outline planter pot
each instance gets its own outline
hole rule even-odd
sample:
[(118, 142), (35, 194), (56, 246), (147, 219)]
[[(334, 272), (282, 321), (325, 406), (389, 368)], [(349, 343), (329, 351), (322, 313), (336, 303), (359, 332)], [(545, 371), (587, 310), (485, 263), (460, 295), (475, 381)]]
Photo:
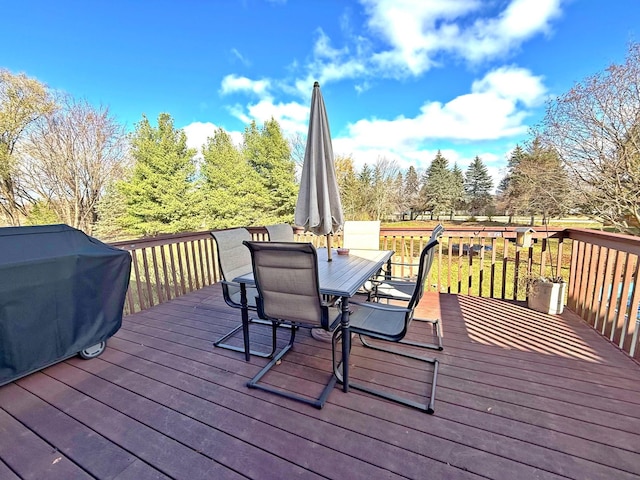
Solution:
[(536, 282), (532, 287), (527, 299), (528, 307), (536, 311), (549, 314), (562, 314), (564, 307), (564, 300), (566, 288), (566, 283)]

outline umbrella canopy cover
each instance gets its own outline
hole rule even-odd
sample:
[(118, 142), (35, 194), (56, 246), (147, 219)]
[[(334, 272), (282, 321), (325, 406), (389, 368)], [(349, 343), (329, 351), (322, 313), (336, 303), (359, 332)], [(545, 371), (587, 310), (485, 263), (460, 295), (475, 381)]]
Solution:
[(344, 222), (341, 202), (334, 164), (334, 159), (329, 124), (324, 102), (318, 82), (314, 83), (311, 102), (309, 126), (299, 193), (295, 211), (295, 224), (317, 235), (325, 235), (339, 231)]

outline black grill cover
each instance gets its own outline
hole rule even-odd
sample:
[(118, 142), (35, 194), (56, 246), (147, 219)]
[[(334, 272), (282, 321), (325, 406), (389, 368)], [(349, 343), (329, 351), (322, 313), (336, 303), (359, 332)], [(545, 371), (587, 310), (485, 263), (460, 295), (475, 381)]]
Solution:
[(67, 358), (112, 336), (121, 326), (125, 296), (128, 286), (131, 267), (131, 258), (128, 252), (107, 245), (67, 225), (50, 225), (46, 226), (0, 228), (0, 385)]

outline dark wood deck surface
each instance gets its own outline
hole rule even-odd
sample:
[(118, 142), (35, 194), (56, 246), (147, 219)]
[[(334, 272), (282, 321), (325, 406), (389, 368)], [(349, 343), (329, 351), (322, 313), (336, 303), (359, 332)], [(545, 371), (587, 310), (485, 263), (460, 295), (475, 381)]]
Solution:
[[(212, 348), (211, 342), (239, 321), (239, 312), (224, 305), (218, 284), (128, 317), (101, 357), (89, 361), (73, 358), (0, 388), (0, 479), (99, 479), (287, 479), (291, 478), (376, 479), (622, 479), (640, 478), (640, 367), (568, 311), (560, 317), (538, 314), (517, 303), (463, 296), (426, 294), (421, 303), (421, 314), (442, 317), (445, 351), (426, 353), (441, 359), (434, 416), (354, 391), (346, 394), (336, 387), (323, 411), (248, 388), (244, 384), (267, 360), (254, 358), (247, 364), (240, 353)], [(374, 381), (418, 397), (429, 392), (428, 366), (363, 349), (356, 341), (352, 356), (352, 377)], [(303, 392), (319, 392), (330, 371), (330, 345), (317, 342), (302, 330), (293, 350), (268, 378), (269, 382)], [(252, 327), (254, 347), (266, 338), (265, 327)], [(431, 333), (426, 324), (413, 323), (413, 333), (427, 338)]]

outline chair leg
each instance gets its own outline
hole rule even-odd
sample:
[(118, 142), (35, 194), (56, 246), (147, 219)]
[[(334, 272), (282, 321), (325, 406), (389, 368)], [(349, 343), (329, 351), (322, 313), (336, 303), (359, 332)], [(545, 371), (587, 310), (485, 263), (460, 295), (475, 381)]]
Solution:
[[(249, 320), (249, 325), (253, 324), (270, 325), (272, 326), (272, 347), (270, 352), (263, 352), (254, 350), (250, 350), (250, 354), (262, 358), (272, 358), (276, 350), (276, 330), (279, 326), (270, 321), (254, 318)], [(242, 324), (240, 324), (214, 342), (214, 347), (222, 348), (243, 353), (245, 352), (244, 346), (239, 346), (223, 343), (225, 341), (236, 334), (237, 332), (242, 330)], [(290, 328), (290, 325), (283, 325), (281, 327)]]
[[(434, 369), (429, 399), (427, 403), (421, 403), (385, 391), (379, 390), (357, 382), (349, 381), (349, 387), (398, 403), (423, 411), (429, 414), (433, 414), (434, 410), (436, 393), (436, 387), (439, 364), (438, 360), (434, 358), (425, 358), (395, 349), (384, 348), (368, 343), (362, 335), (359, 335), (360, 340), (365, 347), (385, 352), (392, 353), (417, 360), (434, 365)], [(334, 360), (334, 374), (341, 384), (343, 380), (340, 370), (340, 364), (336, 365)]]
[(320, 395), (317, 399), (311, 399), (294, 394), (290, 392), (266, 385), (258, 383), (267, 372), (274, 366), (279, 363), (282, 358), (286, 355), (293, 346), (297, 327), (291, 328), (291, 334), (289, 342), (276, 356), (271, 359), (269, 363), (262, 368), (259, 373), (250, 380), (247, 384), (248, 387), (261, 390), (310, 405), (318, 409), (322, 409), (331, 391), (335, 386), (337, 378), (333, 375), (322, 391)]
[(416, 342), (409, 340), (401, 340), (397, 343), (428, 349), (431, 349), (441, 351), (443, 350), (442, 338), (439, 319), (429, 319), (413, 318), (413, 321), (423, 322), (426, 323), (430, 323), (434, 325), (436, 332), (437, 344), (426, 343)]

